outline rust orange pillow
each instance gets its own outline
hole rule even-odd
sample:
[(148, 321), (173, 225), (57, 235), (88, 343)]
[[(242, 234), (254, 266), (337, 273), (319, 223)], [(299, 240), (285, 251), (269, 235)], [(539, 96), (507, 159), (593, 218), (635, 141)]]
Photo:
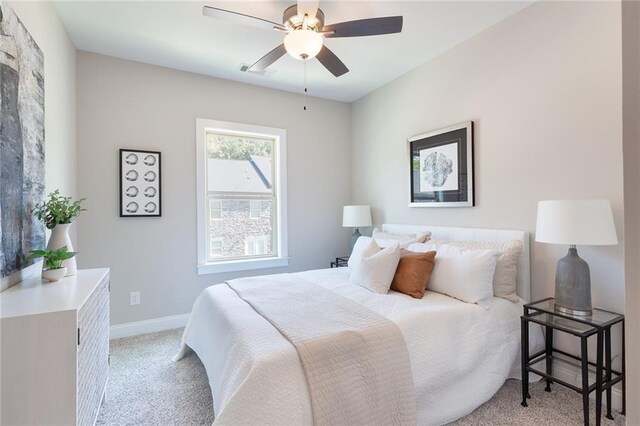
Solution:
[(436, 251), (422, 252), (411, 252), (403, 249), (400, 260), (391, 285), (391, 289), (408, 295), (419, 300), (423, 297), (435, 264)]

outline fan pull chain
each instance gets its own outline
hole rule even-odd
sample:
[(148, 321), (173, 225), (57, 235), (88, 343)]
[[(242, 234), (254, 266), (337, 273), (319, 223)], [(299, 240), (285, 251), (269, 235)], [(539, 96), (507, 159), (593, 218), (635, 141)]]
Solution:
[(303, 104), (303, 110), (306, 111), (307, 109), (306, 105), (307, 85), (307, 60), (306, 57), (303, 61), (304, 75), (304, 85)]

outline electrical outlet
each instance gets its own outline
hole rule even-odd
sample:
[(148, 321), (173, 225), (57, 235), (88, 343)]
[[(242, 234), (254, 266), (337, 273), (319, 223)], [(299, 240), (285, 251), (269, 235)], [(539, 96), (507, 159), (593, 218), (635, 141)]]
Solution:
[(140, 292), (131, 292), (130, 295), (130, 304), (131, 306), (140, 304)]

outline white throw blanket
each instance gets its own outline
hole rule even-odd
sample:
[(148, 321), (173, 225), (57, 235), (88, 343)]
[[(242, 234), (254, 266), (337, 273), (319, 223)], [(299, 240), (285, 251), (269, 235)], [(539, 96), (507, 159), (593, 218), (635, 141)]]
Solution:
[(258, 313), (273, 325), (296, 348), (306, 376), (312, 406), (313, 422), (317, 425), (359, 424), (403, 425), (416, 423), (416, 397), (408, 351), (402, 334), (397, 325), (383, 316), (349, 299), (294, 275), (281, 275), (277, 277), (243, 278), (226, 282), (232, 289)]

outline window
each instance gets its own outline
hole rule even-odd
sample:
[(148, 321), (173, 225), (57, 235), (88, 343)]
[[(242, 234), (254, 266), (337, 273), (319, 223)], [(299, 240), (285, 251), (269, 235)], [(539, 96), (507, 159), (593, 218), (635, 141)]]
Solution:
[(209, 203), (209, 213), (210, 221), (218, 220), (221, 219), (222, 215), (221, 201), (219, 200), (210, 199)]
[(264, 255), (268, 246), (268, 236), (260, 236), (256, 237), (245, 237), (245, 255), (249, 256), (260, 255)]
[(212, 258), (219, 257), (223, 255), (223, 251), (222, 238), (215, 238), (213, 235), (210, 239), (209, 251), (211, 259)]
[(200, 119), (196, 119), (197, 133), (198, 255), (198, 273), (203, 274), (281, 266), (287, 266), (286, 227), (286, 195), (285, 130)]
[(252, 201), (254, 200), (250, 201), (250, 218), (253, 219), (260, 219), (261, 215), (261, 201)]

